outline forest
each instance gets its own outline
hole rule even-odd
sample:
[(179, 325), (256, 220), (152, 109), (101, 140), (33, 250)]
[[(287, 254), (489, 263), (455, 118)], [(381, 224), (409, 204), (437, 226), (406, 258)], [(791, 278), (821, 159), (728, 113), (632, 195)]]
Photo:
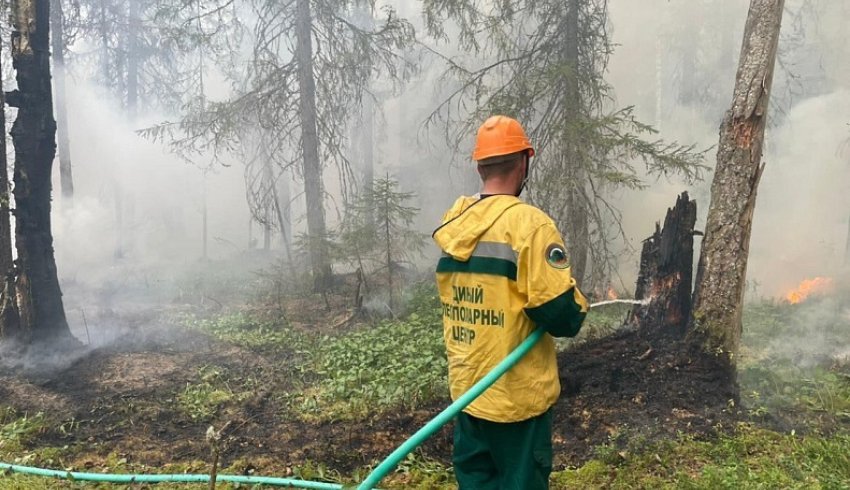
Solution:
[[(850, 2), (824, 0), (0, 0), (0, 128), (0, 337), (0, 490), (56, 488), (168, 488), (457, 489), (462, 478), (453, 456), (465, 409), (533, 352), (554, 344), (560, 395), (551, 407), (551, 489), (584, 488), (850, 488), (850, 81)], [(483, 301), (483, 286), (457, 287), (448, 298), (438, 283), (447, 254), (438, 235), (459, 195), (485, 203), (476, 139), (494, 114), (519, 120), (531, 144), (519, 198), (548, 215), (563, 239), (564, 265), (589, 303), (579, 335), (553, 339), (542, 327), (491, 360), (497, 367), (461, 397), (454, 396), (451, 338), (470, 345), (481, 331), (451, 324), (508, 328), (504, 310), (463, 308)], [(524, 251), (507, 248), (514, 285)], [(539, 322), (526, 306), (526, 322)]]

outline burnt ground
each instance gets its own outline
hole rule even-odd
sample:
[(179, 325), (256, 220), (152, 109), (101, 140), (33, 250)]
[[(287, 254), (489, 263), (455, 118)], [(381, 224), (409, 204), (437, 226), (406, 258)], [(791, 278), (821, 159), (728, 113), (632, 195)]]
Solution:
[(651, 335), (635, 330), (622, 330), (610, 336), (590, 341), (558, 355), (561, 373), (562, 395), (555, 408), (554, 420), (556, 452), (562, 465), (576, 465), (588, 459), (599, 445), (607, 444), (617, 449), (624, 449), (637, 441), (650, 442), (684, 433), (700, 438), (716, 435), (718, 431), (732, 429), (741, 416), (738, 407), (736, 390), (727, 373), (715, 358), (690, 351), (684, 342), (674, 337), (656, 333)]
[[(61, 461), (63, 467), (96, 468), (116, 460), (155, 467), (174, 462), (196, 471), (210, 458), (204, 435), (210, 422), (218, 428), (226, 424), (222, 465), (245, 471), (256, 468), (265, 473), (284, 474), (305, 462), (320, 462), (343, 474), (381, 459), (447, 405), (448, 399), (435, 400), (415, 411), (377, 413), (358, 421), (307, 422), (287, 417), (287, 392), (297, 392), (301, 359), (296, 352), (258, 353), (230, 345), (179, 327), (138, 319), (127, 327), (121, 342), (90, 350), (55, 375), (8, 367), (0, 369), (0, 401), (24, 413), (43, 412), (65, 424), (48, 427), (28, 443), (28, 447), (70, 447)], [(661, 337), (650, 339), (637, 332), (621, 330), (607, 337), (588, 341), (559, 355), (563, 392), (554, 410), (554, 438), (557, 468), (578, 465), (594, 456), (602, 443), (616, 448), (621, 454), (637, 441), (650, 442), (684, 433), (700, 438), (712, 437), (743, 419), (734, 391), (711, 358), (687, 354), (679, 340)], [(226, 404), (212, 421), (192, 420), (174, 401), (189, 382), (197, 382), (198, 371), (211, 364), (227, 372), (227, 379), (253, 387), (250, 397)], [(446, 463), (451, 453), (451, 429), (445, 428), (424, 444), (423, 455)]]

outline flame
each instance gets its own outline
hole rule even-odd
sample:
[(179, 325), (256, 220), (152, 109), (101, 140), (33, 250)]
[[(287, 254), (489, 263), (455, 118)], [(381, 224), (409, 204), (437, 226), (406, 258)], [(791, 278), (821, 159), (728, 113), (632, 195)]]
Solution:
[(816, 278), (803, 280), (797, 288), (787, 293), (785, 299), (792, 304), (797, 304), (802, 302), (812, 295), (817, 295), (831, 292), (834, 286), (833, 279), (826, 277), (814, 277)]
[(619, 298), (619, 297), (615, 290), (611, 287), (610, 286), (607, 292), (607, 299), (610, 300), (615, 300)]

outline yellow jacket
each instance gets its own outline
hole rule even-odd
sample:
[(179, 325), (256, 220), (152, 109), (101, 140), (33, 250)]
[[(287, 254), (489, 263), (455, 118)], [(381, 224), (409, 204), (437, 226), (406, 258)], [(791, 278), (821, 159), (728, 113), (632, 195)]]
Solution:
[(545, 213), (513, 196), (496, 195), (480, 199), (476, 197), (461, 197), (444, 216), (443, 225), (434, 232), (433, 238), (443, 251), (436, 273), (441, 303), (449, 370), (449, 382), (452, 399), (456, 399), (489, 372), (539, 326), (548, 332), (532, 350), (488, 390), (464, 410), (472, 416), (495, 422), (517, 422), (539, 415), (554, 404), (561, 392), (553, 336), (576, 336), (588, 309), (587, 301), (578, 289), (571, 273), (563, 241), (553, 221)]

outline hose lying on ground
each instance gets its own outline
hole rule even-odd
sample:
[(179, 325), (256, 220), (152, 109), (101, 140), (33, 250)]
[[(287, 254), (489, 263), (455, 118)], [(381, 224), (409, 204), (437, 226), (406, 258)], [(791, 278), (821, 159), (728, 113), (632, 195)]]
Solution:
[[(545, 332), (539, 327), (491, 371), (454, 402), (409, 438), (378, 465), (356, 489), (361, 490), (371, 490), (411, 452), (451, 420), (494, 383), (521, 359), (537, 343)], [(119, 483), (202, 483), (210, 481), (210, 475), (194, 474), (170, 474), (172, 475), (87, 473), (53, 470), (0, 463), (0, 469), (25, 474), (84, 481)], [(294, 479), (254, 476), (216, 475), (216, 482), (223, 482), (267, 485), (318, 490), (343, 490), (343, 485)], [(650, 300), (613, 300), (592, 304), (591, 308), (614, 303), (645, 304)]]

